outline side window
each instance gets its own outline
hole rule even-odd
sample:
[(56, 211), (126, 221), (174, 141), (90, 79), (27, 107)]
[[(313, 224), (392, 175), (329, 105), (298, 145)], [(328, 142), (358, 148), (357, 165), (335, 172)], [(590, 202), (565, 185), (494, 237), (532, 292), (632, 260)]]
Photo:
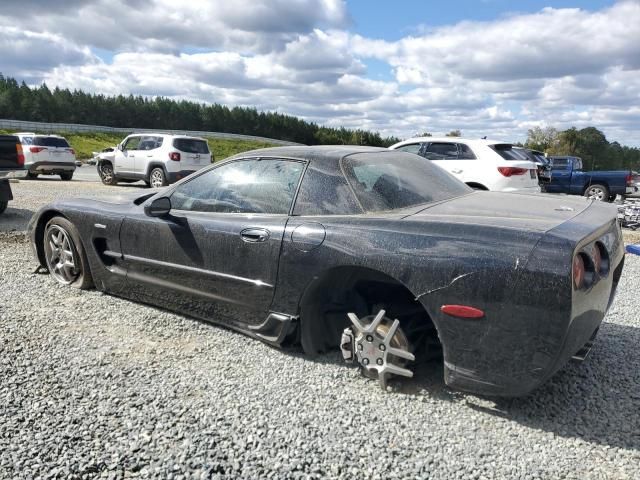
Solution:
[(179, 210), (226, 213), (245, 213), (288, 214), (304, 167), (303, 162), (275, 159), (253, 159), (232, 162), (210, 170), (177, 187), (171, 196), (172, 207)]
[(22, 137), (21, 143), (24, 145), (32, 145), (33, 143), (33, 137)]
[[(163, 142), (163, 138), (154, 136), (147, 136), (145, 137), (140, 137), (140, 141), (137, 147), (137, 150), (151, 150), (156, 149), (161, 147)], [(133, 149), (135, 148), (130, 148)]]
[(458, 159), (475, 159), (477, 158), (473, 152), (470, 147), (464, 144), (457, 144), (459, 152), (458, 155)]
[(138, 150), (141, 142), (142, 137), (131, 137), (126, 142), (123, 147), (123, 150)]
[(345, 215), (363, 213), (340, 170), (332, 170), (322, 169), (322, 164), (316, 165), (312, 164), (307, 168), (298, 193), (293, 213), (295, 215)]
[(405, 145), (398, 148), (396, 150), (410, 153), (417, 154), (419, 153), (422, 147), (422, 144), (418, 143), (414, 143), (414, 144)]
[(424, 151), (425, 158), (432, 160), (450, 160), (458, 158), (458, 150), (455, 143), (448, 143), (440, 142), (438, 143), (432, 143), (428, 144)]
[(567, 169), (568, 165), (568, 159), (566, 158), (555, 158), (551, 160), (552, 170), (563, 170)]

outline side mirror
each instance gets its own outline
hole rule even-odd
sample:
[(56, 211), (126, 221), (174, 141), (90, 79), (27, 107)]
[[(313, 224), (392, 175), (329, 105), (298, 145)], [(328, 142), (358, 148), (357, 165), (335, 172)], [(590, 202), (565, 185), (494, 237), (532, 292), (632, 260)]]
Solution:
[(145, 205), (144, 210), (145, 214), (150, 217), (161, 217), (169, 215), (171, 208), (171, 202), (169, 197), (159, 197), (152, 201), (152, 202)]

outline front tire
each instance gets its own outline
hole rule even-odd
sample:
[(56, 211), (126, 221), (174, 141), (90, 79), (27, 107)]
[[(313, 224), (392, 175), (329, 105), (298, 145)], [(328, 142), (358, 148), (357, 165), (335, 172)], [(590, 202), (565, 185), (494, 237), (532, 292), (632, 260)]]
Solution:
[(113, 166), (111, 163), (102, 163), (98, 168), (98, 170), (102, 183), (106, 185), (116, 185), (118, 180), (114, 173)]
[(157, 168), (152, 169), (149, 176), (149, 183), (152, 188), (160, 188), (164, 186), (168, 185), (165, 174), (163, 169), (159, 167), (155, 167)]
[(60, 176), (61, 180), (66, 181), (71, 181), (73, 177), (73, 172), (69, 173), (61, 173)]
[(54, 217), (46, 225), (42, 240), (47, 267), (54, 280), (63, 285), (69, 285), (81, 289), (88, 289), (93, 286), (93, 282), (86, 254), (82, 245), (78, 231), (72, 223), (63, 217)]
[(590, 199), (608, 202), (610, 196), (608, 188), (604, 185), (598, 184), (595, 184), (588, 186), (584, 193), (584, 196)]
[(25, 178), (28, 179), (37, 179), (38, 175), (37, 173), (29, 172), (28, 172)]

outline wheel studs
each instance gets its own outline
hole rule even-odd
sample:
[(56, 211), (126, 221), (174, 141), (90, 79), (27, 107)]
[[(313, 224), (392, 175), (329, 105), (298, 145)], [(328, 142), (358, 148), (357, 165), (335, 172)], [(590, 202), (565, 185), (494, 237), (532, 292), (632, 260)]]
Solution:
[(368, 342), (372, 342), (373, 341), (373, 337), (372, 335), (368, 335), (367, 334), (366, 339)]
[(365, 366), (369, 364), (369, 360), (368, 358), (364, 358), (362, 361), (363, 365), (365, 365)]
[(383, 363), (383, 362), (382, 358), (378, 358), (376, 361), (376, 362), (378, 365), (382, 365)]
[(361, 351), (363, 350), (363, 346), (360, 342), (357, 346), (358, 350)]
[(380, 344), (379, 346), (379, 350), (381, 351), (385, 351), (386, 350), (386, 346), (384, 344)]

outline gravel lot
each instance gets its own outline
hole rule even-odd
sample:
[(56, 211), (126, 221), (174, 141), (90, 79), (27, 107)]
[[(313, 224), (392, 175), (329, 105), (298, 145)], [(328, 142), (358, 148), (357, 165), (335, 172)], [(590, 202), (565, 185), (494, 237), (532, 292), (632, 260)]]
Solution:
[(606, 318), (591, 356), (581, 365), (571, 364), (535, 393), (524, 399), (491, 400), (449, 391), (442, 383), (440, 369), (435, 365), (424, 366), (419, 379), (404, 384), (400, 391), (386, 393), (333, 355), (312, 361), (296, 350), (280, 351), (230, 331), (167, 312), (91, 291), (85, 292), (58, 286), (46, 275), (32, 273), (36, 264), (21, 232), (34, 209), (54, 197), (83, 194), (102, 195), (133, 187), (108, 187), (89, 181), (37, 180), (12, 184), (16, 198), (0, 221), (0, 478), (488, 478), (585, 478), (640, 479), (640, 320), (636, 300), (639, 290), (640, 258), (629, 255), (616, 303)]

